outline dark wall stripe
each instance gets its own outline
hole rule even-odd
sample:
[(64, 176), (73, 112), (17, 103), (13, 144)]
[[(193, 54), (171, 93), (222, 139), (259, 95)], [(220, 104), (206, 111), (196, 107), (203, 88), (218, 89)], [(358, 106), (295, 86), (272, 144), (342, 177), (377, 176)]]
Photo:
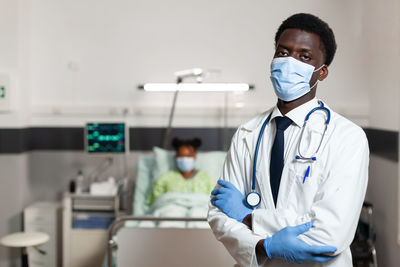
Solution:
[(366, 128), (365, 131), (368, 139), (370, 151), (372, 153), (381, 156), (390, 160), (397, 161), (399, 160), (398, 145), (399, 134), (397, 131), (393, 131), (383, 130), (371, 128)]
[(25, 128), (23, 129), (0, 129), (0, 153), (20, 153), (32, 150), (84, 150), (83, 138), (84, 128)]
[(84, 150), (84, 128), (80, 128), (29, 128), (29, 145), (28, 150)]
[[(61, 127), (32, 127), (34, 128), (10, 129), (0, 129), (0, 153), (20, 153), (33, 150), (67, 150), (84, 151), (84, 129), (79, 127), (59, 128)], [(222, 128), (173, 128), (171, 132), (171, 137), (188, 138), (199, 137), (204, 141), (201, 150), (207, 151), (214, 150), (226, 150), (236, 129), (230, 128), (227, 132)], [(398, 143), (399, 133), (395, 131), (390, 131), (371, 128), (364, 128), (368, 139), (371, 153), (381, 156), (390, 160), (398, 161), (399, 157), (398, 152)], [(130, 151), (145, 150), (150, 150), (155, 146), (162, 146), (165, 128), (152, 128), (136, 127), (130, 129)]]
[[(56, 127), (52, 128), (44, 127), (33, 127), (35, 128), (17, 129), (0, 129), (0, 153), (21, 153), (26, 151), (39, 150), (65, 150), (84, 151), (84, 128), (64, 128)], [(223, 128), (173, 128), (171, 132), (171, 138), (176, 137), (187, 139), (195, 137), (199, 137), (203, 140), (203, 144), (200, 149), (205, 151), (216, 150), (226, 150), (236, 129), (230, 129), (226, 132)], [(139, 128), (130, 128), (130, 150), (150, 150), (155, 146), (161, 147), (166, 129), (164, 128)]]
[[(214, 150), (227, 150), (232, 137), (236, 129), (232, 128), (225, 132), (224, 128), (173, 128), (171, 131), (169, 145), (172, 138), (176, 137), (184, 139), (188, 139), (196, 137), (202, 139), (202, 145), (199, 150), (209, 151)], [(164, 136), (165, 132), (165, 128), (130, 128), (130, 146), (131, 150), (151, 150), (155, 146), (161, 147), (163, 144)]]
[(0, 153), (21, 153), (27, 150), (28, 147), (29, 137), (28, 129), (0, 129)]

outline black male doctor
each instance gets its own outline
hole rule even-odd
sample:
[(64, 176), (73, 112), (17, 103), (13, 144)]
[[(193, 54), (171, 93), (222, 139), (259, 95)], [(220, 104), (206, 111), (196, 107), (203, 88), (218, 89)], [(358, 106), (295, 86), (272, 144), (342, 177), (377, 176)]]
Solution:
[[(275, 37), (275, 53), (271, 65), (270, 77), (278, 100), (276, 106), (239, 127), (234, 136), (224, 166), (222, 176), (212, 194), (209, 208), (208, 221), (217, 239), (221, 241), (240, 266), (320, 266), (343, 267), (352, 266), (352, 258), (349, 246), (353, 239), (366, 190), (368, 179), (369, 149), (365, 134), (361, 128), (333, 111), (327, 104), (316, 98), (317, 84), (328, 76), (328, 67), (332, 61), (336, 50), (334, 34), (329, 25), (314, 15), (301, 13), (291, 16), (280, 25)], [(256, 151), (258, 149), (256, 162), (254, 164)]]

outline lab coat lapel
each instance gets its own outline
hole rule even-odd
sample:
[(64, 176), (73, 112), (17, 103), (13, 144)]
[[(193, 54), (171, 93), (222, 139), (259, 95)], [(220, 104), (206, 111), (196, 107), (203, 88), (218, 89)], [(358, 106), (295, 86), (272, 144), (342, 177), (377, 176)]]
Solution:
[[(275, 209), (271, 190), (269, 169), (270, 163), (270, 156), (268, 155), (271, 151), (268, 151), (267, 147), (268, 140), (263, 139), (263, 141), (260, 146), (260, 150), (258, 158), (256, 173), (257, 178), (256, 182), (260, 191), (263, 204), (265, 208), (270, 209)], [(267, 134), (264, 138), (270, 138)]]
[(244, 142), (246, 146), (248, 154), (250, 158), (251, 162), (253, 162), (254, 158), (254, 154), (256, 147), (257, 137), (255, 133), (255, 131), (251, 131), (253, 132), (249, 132), (244, 138)]
[[(261, 194), (262, 204), (267, 208), (275, 208), (273, 202), (272, 194), (270, 189), (269, 176), (269, 156), (265, 153), (270, 153), (270, 151), (266, 151), (267, 143), (271, 140), (266, 140), (270, 137), (268, 133), (269, 131), (270, 121), (266, 127), (260, 146), (256, 166), (256, 187), (257, 191)], [(244, 138), (244, 141), (250, 157), (251, 163), (250, 176), (252, 180), (253, 175), (253, 171), (254, 157), (258, 138), (262, 124), (266, 118), (264, 115), (263, 118), (257, 127), (248, 132)]]
[[(250, 162), (249, 166), (250, 166), (249, 172), (250, 182), (250, 189), (252, 185), (253, 173), (253, 168), (255, 153), (257, 142), (257, 141), (259, 134), (259, 128), (262, 128), (255, 125), (251, 125), (253, 126), (252, 128), (248, 128), (248, 132), (247, 133), (244, 137), (244, 142), (247, 149), (247, 153), (249, 156)], [(261, 151), (258, 154), (258, 158), (257, 163), (256, 170), (258, 170), (260, 165), (260, 158), (262, 153), (260, 153)], [(258, 175), (256, 174), (257, 177), (256, 182), (256, 188), (258, 192), (257, 185), (260, 186), (258, 182)]]
[(258, 136), (262, 123), (263, 122), (265, 118), (265, 114), (262, 114), (256, 119), (249, 122), (241, 127), (241, 130), (245, 132), (243, 136), (243, 140), (249, 156), (250, 156), (250, 160), (253, 161)]

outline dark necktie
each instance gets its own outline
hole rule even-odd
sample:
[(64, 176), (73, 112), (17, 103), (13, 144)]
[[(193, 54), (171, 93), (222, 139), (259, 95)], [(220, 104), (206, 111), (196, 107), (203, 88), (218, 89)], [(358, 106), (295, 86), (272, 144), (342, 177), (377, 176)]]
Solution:
[(283, 168), (284, 164), (284, 131), (289, 127), (292, 122), (292, 120), (286, 117), (275, 117), (276, 127), (276, 133), (274, 141), (271, 152), (270, 169), (270, 181), (271, 189), (275, 206), (276, 206), (278, 195), (281, 178)]

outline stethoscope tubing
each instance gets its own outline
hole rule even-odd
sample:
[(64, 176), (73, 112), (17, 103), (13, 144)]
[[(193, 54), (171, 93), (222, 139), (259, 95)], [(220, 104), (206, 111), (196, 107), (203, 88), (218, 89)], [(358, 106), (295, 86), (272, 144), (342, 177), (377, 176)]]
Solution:
[[(300, 137), (298, 145), (298, 155), (296, 155), (296, 159), (299, 160), (312, 161), (316, 161), (316, 156), (318, 153), (324, 139), (328, 126), (330, 122), (331, 115), (329, 109), (325, 107), (323, 102), (319, 100), (318, 102), (321, 106), (313, 108), (307, 115), (306, 115), (303, 127), (302, 128)], [(312, 113), (319, 110), (321, 110), (326, 112), (327, 116), (327, 118), (324, 124), (325, 124), (324, 131), (318, 146), (316, 150), (312, 155), (311, 157), (307, 157), (301, 154), (301, 144), (303, 137), (304, 131), (306, 127), (308, 121)]]
[[(298, 155), (296, 155), (296, 159), (299, 160), (316, 161), (316, 155), (318, 152), (324, 139), (327, 128), (330, 122), (331, 116), (330, 110), (324, 106), (323, 102), (319, 100), (318, 102), (320, 106), (314, 108), (306, 115), (304, 125), (303, 125), (298, 146)], [(325, 122), (325, 126), (323, 134), (320, 142), (316, 151), (312, 157), (305, 157), (301, 154), (300, 149), (301, 141), (303, 136), (304, 130), (311, 115), (313, 113), (318, 110), (326, 111), (327, 117)], [(249, 194), (252, 192), (255, 192), (256, 174), (256, 168), (259, 149), (260, 145), (265, 129), (271, 118), (273, 112), (271, 112), (266, 119), (263, 124), (260, 131), (257, 141), (253, 162), (252, 188), (252, 190)]]
[(252, 187), (252, 191), (255, 191), (256, 173), (256, 166), (258, 155), (259, 148), (262, 138), (266, 125), (268, 124), (272, 115), (272, 111), (264, 122), (260, 131), (260, 133), (258, 137), (256, 147), (253, 163), (253, 172)]

